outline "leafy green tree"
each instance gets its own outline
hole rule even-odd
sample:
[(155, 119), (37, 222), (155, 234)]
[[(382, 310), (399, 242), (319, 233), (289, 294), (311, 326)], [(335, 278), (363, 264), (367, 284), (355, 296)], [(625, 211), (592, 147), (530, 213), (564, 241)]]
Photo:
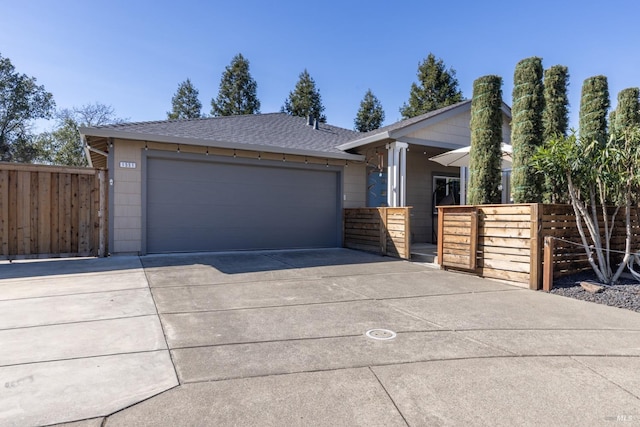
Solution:
[(242, 54), (237, 54), (226, 68), (222, 75), (217, 98), (211, 101), (212, 108), (211, 113), (214, 116), (228, 116), (233, 115), (256, 114), (260, 112), (260, 102), (257, 96), (257, 83), (252, 77), (249, 70), (249, 61), (244, 58)]
[(66, 109), (61, 110), (56, 113), (57, 125), (54, 130), (40, 134), (36, 140), (39, 153), (38, 162), (57, 165), (76, 166), (83, 167), (88, 165), (79, 131), (79, 127), (88, 127), (119, 123), (124, 120), (117, 117), (113, 108), (107, 105), (97, 103), (84, 105), (78, 108)]
[(409, 103), (405, 103), (400, 109), (401, 114), (404, 119), (410, 118), (454, 104), (463, 100), (463, 95), (459, 88), (455, 70), (452, 68), (447, 69), (442, 59), (438, 59), (431, 52), (422, 63), (419, 63), (417, 75), (419, 83), (412, 83), (410, 92)]
[(36, 138), (36, 142), (39, 148), (38, 162), (48, 164), (69, 166), (86, 167), (88, 163), (84, 152), (84, 148), (80, 140), (78, 123), (71, 117), (65, 117), (59, 116), (57, 119), (57, 127), (52, 131), (39, 134)]
[(501, 203), (501, 174), (502, 152), (501, 148), (502, 136), (502, 78), (495, 75), (488, 75), (474, 80), (473, 91), (470, 128), (471, 132), (470, 173), (468, 204), (474, 204)]
[[(535, 155), (533, 165), (540, 173), (553, 175), (564, 174), (570, 202), (574, 210), (578, 232), (589, 263), (599, 280), (606, 284), (615, 284), (632, 258), (640, 264), (640, 257), (631, 253), (631, 205), (640, 183), (640, 125), (629, 123), (618, 131), (613, 132), (609, 143), (601, 144), (597, 138), (582, 139), (573, 134), (567, 137), (559, 136), (546, 142)], [(624, 208), (625, 226), (625, 252), (622, 260), (616, 267), (610, 255), (612, 238), (617, 216), (621, 208)]]
[(199, 93), (197, 89), (194, 87), (189, 78), (180, 84), (177, 91), (172, 98), (172, 111), (167, 113), (168, 119), (193, 119), (202, 117), (201, 108), (202, 110), (202, 105), (198, 98)]
[[(569, 81), (569, 75), (567, 66), (555, 65), (544, 71), (544, 108), (542, 117), (543, 127), (543, 140), (547, 141), (560, 136), (566, 136), (568, 129), (568, 108), (569, 104), (567, 92)], [(548, 203), (558, 203), (567, 201), (566, 192), (566, 184), (563, 173), (556, 176), (545, 175), (544, 180), (544, 201)]]
[(33, 143), (33, 135), (31, 129), (33, 120), (43, 118), (50, 118), (55, 106), (52, 94), (46, 91), (43, 85), (36, 85), (36, 79), (17, 72), (9, 59), (0, 56), (0, 161), (8, 161), (29, 162), (39, 155)]
[(290, 92), (281, 109), (281, 112), (285, 112), (294, 116), (305, 117), (310, 116), (317, 119), (319, 122), (326, 123), (326, 117), (323, 113), (325, 109), (322, 103), (320, 92), (316, 87), (315, 82), (306, 69), (299, 75), (299, 79), (295, 86), (294, 90)]
[(360, 104), (360, 108), (354, 121), (355, 129), (360, 132), (368, 132), (379, 128), (382, 124), (385, 118), (385, 114), (381, 104), (377, 97), (373, 93), (369, 88)]
[(512, 111), (512, 128), (511, 141), (513, 145), (512, 186), (513, 199), (515, 203), (533, 203), (542, 201), (543, 189), (543, 177), (535, 172), (530, 166), (530, 161), (536, 150), (543, 142), (543, 124), (542, 119), (544, 103), (543, 86), (543, 75), (542, 60), (536, 56), (521, 60), (516, 66), (514, 76), (514, 81)]
[(607, 77), (601, 75), (588, 78), (584, 80), (582, 88), (581, 101), (579, 115), (579, 138), (585, 142), (592, 141), (597, 141), (600, 145), (604, 145), (607, 141), (608, 137), (607, 126), (607, 113), (610, 106), (609, 94)]

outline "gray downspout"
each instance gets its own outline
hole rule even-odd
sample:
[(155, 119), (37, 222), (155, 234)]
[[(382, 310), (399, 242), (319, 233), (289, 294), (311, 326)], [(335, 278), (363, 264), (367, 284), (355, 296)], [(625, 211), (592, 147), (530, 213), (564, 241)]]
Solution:
[(108, 148), (107, 167), (109, 179), (108, 182), (108, 250), (107, 252), (109, 256), (113, 253), (114, 245), (114, 183), (115, 161), (114, 150), (115, 152), (113, 138), (108, 138)]

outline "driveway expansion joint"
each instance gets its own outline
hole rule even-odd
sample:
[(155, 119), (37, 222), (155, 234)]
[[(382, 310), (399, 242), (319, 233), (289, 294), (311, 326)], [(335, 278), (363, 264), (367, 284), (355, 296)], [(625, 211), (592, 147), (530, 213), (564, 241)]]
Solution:
[[(143, 270), (151, 298), (152, 299), (155, 311), (155, 315), (160, 325), (162, 332), (165, 345), (169, 354), (175, 377), (180, 385), (180, 378), (173, 355), (169, 350), (170, 348), (169, 343), (167, 339), (167, 334), (164, 325), (162, 321), (158, 310), (158, 306), (155, 300), (155, 297), (149, 285), (149, 281), (147, 275), (146, 270), (143, 266)], [(141, 265), (143, 260), (140, 260)]]
[[(612, 384), (616, 387), (627, 393), (632, 396), (638, 400), (640, 400), (640, 396), (632, 392), (626, 388), (596, 370), (588, 364), (576, 358), (577, 357), (586, 357), (584, 358), (593, 357), (610, 357), (605, 355), (603, 356), (581, 355), (572, 355), (574, 356), (569, 356), (572, 360), (578, 363), (605, 380)], [(640, 357), (639, 355), (634, 357)], [(623, 357), (628, 357), (627, 355)]]
[(407, 427), (409, 426), (409, 424), (407, 420), (395, 401), (373, 369), (369, 366), (369, 370), (384, 391), (386, 395), (392, 403), (398, 413), (402, 418)]

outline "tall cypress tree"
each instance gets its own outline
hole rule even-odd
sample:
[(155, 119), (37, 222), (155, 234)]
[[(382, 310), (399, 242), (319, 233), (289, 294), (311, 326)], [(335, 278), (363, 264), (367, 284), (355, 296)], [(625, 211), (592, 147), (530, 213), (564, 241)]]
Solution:
[(501, 181), (501, 174), (502, 152), (501, 148), (502, 136), (502, 78), (495, 75), (488, 75), (474, 80), (473, 91), (470, 126), (471, 134), (470, 169), (470, 178), (468, 190), (468, 204), (477, 204), (500, 203), (501, 199), (501, 192), (499, 188)]
[(593, 141), (598, 141), (603, 147), (606, 143), (608, 138), (607, 131), (607, 112), (610, 105), (607, 76), (600, 75), (588, 78), (584, 80), (582, 88), (580, 109), (579, 116), (579, 136), (582, 141), (587, 144)]
[(451, 105), (463, 100), (463, 95), (459, 88), (455, 70), (452, 68), (447, 69), (442, 59), (438, 59), (430, 52), (428, 57), (419, 65), (417, 75), (420, 84), (412, 83), (410, 92), (409, 103), (405, 103), (400, 109), (401, 114), (404, 119), (413, 117)]
[(189, 119), (200, 118), (202, 115), (201, 111), (202, 105), (198, 98), (199, 91), (194, 87), (189, 78), (180, 84), (177, 91), (172, 98), (172, 111), (167, 113), (168, 119)]
[(640, 126), (640, 103), (639, 101), (640, 91), (638, 87), (624, 89), (618, 93), (618, 102), (614, 115), (612, 112), (613, 119), (610, 123), (613, 132), (622, 132), (634, 126)]
[(566, 136), (568, 129), (568, 105), (569, 107), (568, 94), (569, 75), (567, 66), (555, 65), (544, 71), (544, 107), (542, 119), (543, 125), (543, 140), (546, 141), (556, 136)]
[(294, 90), (290, 92), (288, 97), (281, 108), (281, 112), (285, 112), (291, 115), (303, 117), (310, 116), (317, 119), (319, 122), (326, 123), (326, 117), (323, 113), (325, 107), (323, 106), (319, 90), (316, 86), (315, 82), (306, 69), (299, 75), (299, 79), (295, 86)]
[(513, 145), (512, 186), (512, 194), (515, 203), (529, 203), (542, 201), (543, 185), (543, 177), (535, 172), (530, 166), (531, 159), (538, 146), (542, 145), (543, 139), (543, 133), (542, 116), (544, 104), (543, 89), (543, 70), (541, 57), (532, 57), (521, 60), (515, 67), (512, 110), (512, 128), (511, 141)]
[(214, 116), (224, 116), (250, 114), (256, 114), (260, 112), (260, 102), (257, 97), (257, 83), (252, 77), (249, 71), (249, 61), (244, 58), (242, 54), (238, 54), (232, 60), (229, 66), (226, 67), (222, 75), (217, 98), (211, 101), (212, 108), (211, 113)]
[[(542, 119), (543, 125), (543, 141), (545, 142), (559, 136), (566, 136), (568, 131), (568, 93), (569, 75), (567, 66), (555, 65), (544, 71), (544, 107)], [(544, 192), (543, 201), (546, 203), (558, 203), (566, 201), (566, 177), (561, 174), (557, 177), (549, 174), (545, 174), (544, 179)]]
[(381, 104), (377, 97), (376, 97), (369, 88), (360, 104), (360, 108), (354, 121), (355, 129), (360, 132), (368, 132), (379, 128), (382, 124), (385, 118), (385, 114)]

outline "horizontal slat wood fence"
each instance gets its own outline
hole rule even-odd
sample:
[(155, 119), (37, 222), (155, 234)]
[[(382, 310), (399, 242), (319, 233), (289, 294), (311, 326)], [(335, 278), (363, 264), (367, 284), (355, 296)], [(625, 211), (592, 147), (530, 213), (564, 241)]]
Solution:
[[(442, 268), (470, 270), (481, 276), (523, 283), (527, 283), (531, 289), (542, 289), (543, 251), (543, 236), (550, 236), (576, 243), (581, 243), (576, 224), (575, 215), (571, 205), (544, 204), (511, 204), (505, 205), (451, 206), (439, 206), (438, 229), (439, 236), (438, 255)], [(576, 273), (590, 268), (584, 249), (580, 246), (556, 239), (553, 259), (554, 265), (554, 277)], [(455, 247), (446, 244), (448, 236), (458, 234), (460, 242), (474, 238), (471, 230), (462, 229), (456, 223), (461, 211), (477, 212), (477, 233), (476, 267), (466, 268), (451, 261), (454, 254), (460, 260), (465, 247), (459, 245)], [(611, 250), (624, 250), (624, 214), (621, 209), (617, 214)], [(635, 208), (632, 214), (633, 249), (640, 247), (640, 226)], [(471, 248), (467, 248), (469, 256), (474, 252)], [(600, 223), (600, 228), (604, 233), (604, 224)], [(621, 255), (611, 255), (615, 258)]]
[[(576, 225), (575, 214), (571, 205), (543, 205), (542, 230), (543, 236), (554, 236), (553, 269), (553, 274), (555, 278), (591, 269), (587, 256), (583, 247), (568, 242), (581, 243), (581, 239)], [(620, 208), (617, 213), (615, 220), (614, 233), (611, 239), (611, 249), (615, 251), (624, 251), (625, 241), (625, 216), (624, 209)], [(640, 249), (640, 224), (638, 224), (638, 212), (636, 208), (632, 208), (631, 215), (632, 247), (634, 251)], [(615, 252), (610, 255), (616, 264), (622, 260), (623, 255)], [(599, 209), (599, 227), (604, 240), (604, 223)], [(607, 208), (610, 216), (614, 213), (614, 208)], [(585, 233), (589, 236), (585, 226)]]
[(91, 169), (0, 163), (0, 258), (6, 259), (70, 256), (105, 256), (107, 249), (107, 206), (106, 171)]
[(471, 270), (476, 268), (477, 255), (476, 257), (478, 236), (477, 217), (478, 219), (477, 210), (474, 206), (464, 206), (448, 209), (446, 217), (442, 222), (443, 226), (441, 231), (438, 236), (438, 251), (443, 255), (439, 258), (441, 266)]
[(411, 253), (410, 238), (411, 234), (410, 227), (410, 207), (394, 208), (380, 207), (382, 208), (351, 208), (343, 210), (343, 224), (344, 230), (343, 243), (344, 247), (378, 253), (405, 259), (409, 259)]

